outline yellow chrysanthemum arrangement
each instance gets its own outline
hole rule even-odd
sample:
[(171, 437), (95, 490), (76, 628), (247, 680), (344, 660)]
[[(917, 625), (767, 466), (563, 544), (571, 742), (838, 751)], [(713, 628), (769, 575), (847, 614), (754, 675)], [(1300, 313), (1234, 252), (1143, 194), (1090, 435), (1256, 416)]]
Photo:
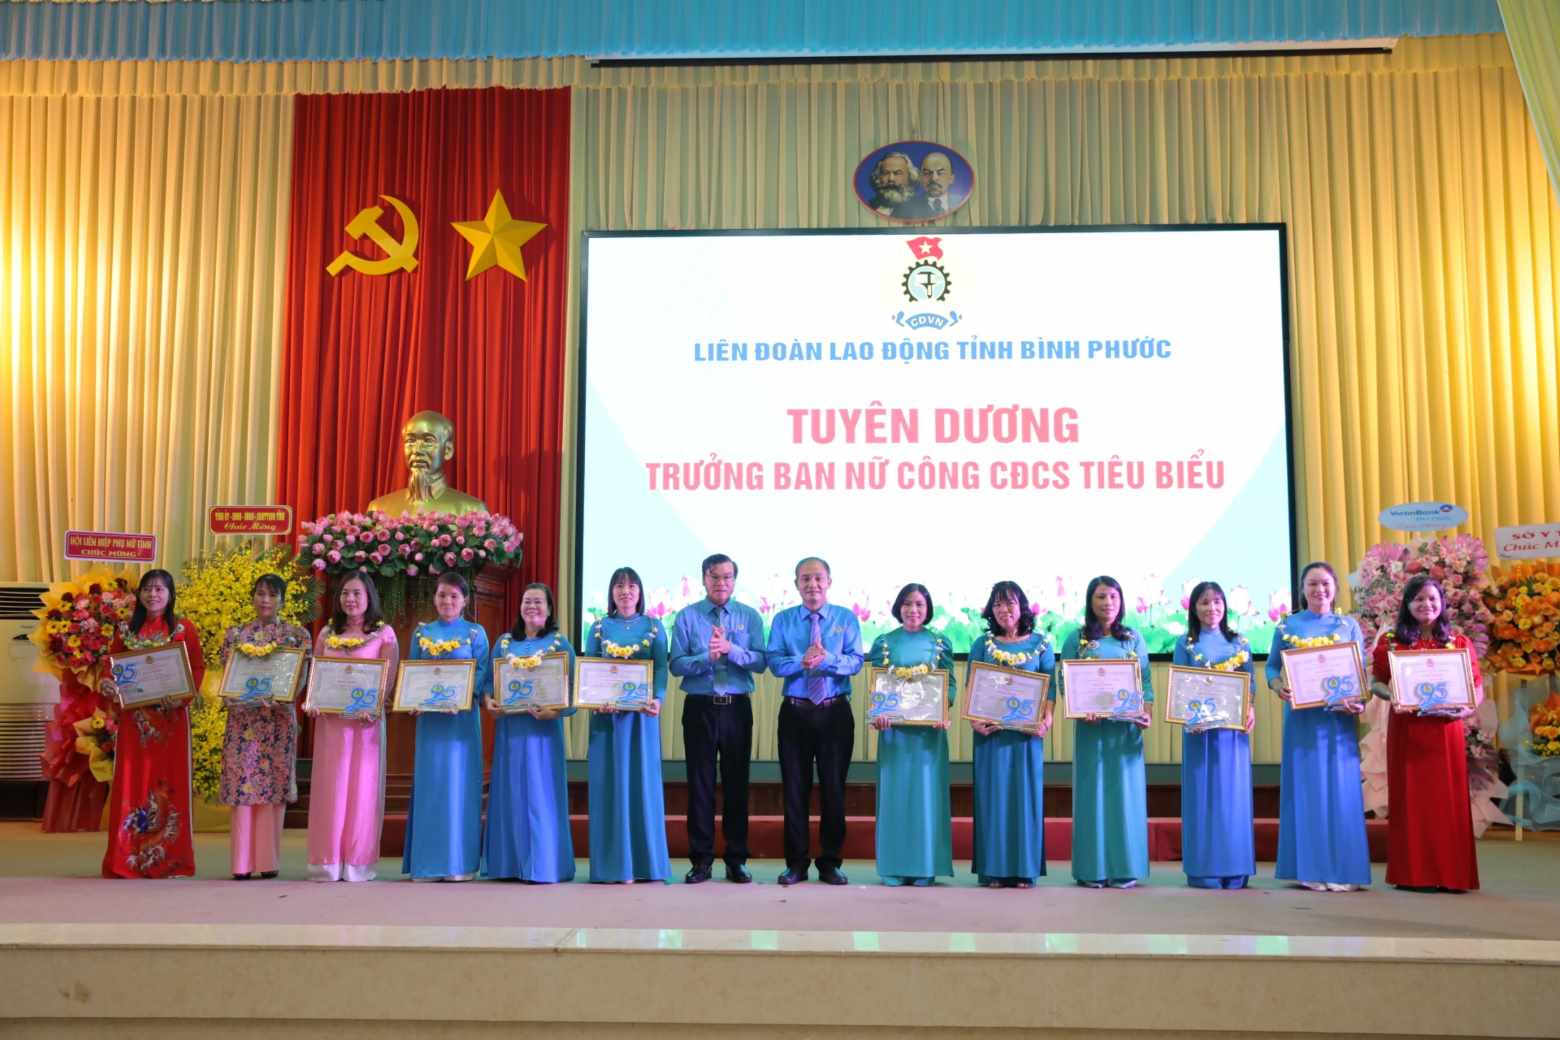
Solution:
[(1560, 756), (1560, 695), (1552, 695), (1544, 702), (1533, 706), (1529, 713), (1529, 728), (1531, 735), (1526, 742), (1526, 747), (1536, 755), (1545, 758)]
[(1560, 672), (1560, 563), (1523, 563), (1495, 570), (1493, 586), (1485, 592), (1485, 600), (1493, 617), (1490, 646), (1482, 662), (1486, 669), (1516, 674), (1548, 675)]

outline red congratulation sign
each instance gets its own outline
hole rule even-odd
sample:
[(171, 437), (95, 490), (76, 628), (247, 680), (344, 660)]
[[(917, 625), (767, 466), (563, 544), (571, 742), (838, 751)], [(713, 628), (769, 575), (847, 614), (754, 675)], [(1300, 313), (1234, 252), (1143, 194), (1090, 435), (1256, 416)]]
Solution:
[(72, 560), (147, 563), (155, 562), (157, 555), (157, 536), (153, 534), (66, 530), (65, 535), (65, 559)]
[(292, 507), (285, 505), (267, 505), (263, 506), (214, 506), (209, 509), (208, 521), (211, 532), (217, 534), (265, 534), (284, 535), (291, 532), (293, 524)]

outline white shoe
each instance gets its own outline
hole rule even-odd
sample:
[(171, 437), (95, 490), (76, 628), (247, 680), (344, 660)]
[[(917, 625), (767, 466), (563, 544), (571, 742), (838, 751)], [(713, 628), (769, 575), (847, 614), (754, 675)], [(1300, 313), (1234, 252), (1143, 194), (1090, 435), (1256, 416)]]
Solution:
[(1122, 890), (1130, 889), (1136, 887), (1139, 882), (1135, 879), (1129, 879), (1120, 880), (1113, 880), (1109, 882), (1110, 887)]
[(1351, 892), (1358, 891), (1360, 886), (1350, 883), (1326, 883), (1327, 890), (1333, 892)]
[(345, 879), (349, 882), (365, 882), (374, 880), (376, 876), (376, 868), (375, 864), (361, 865), (346, 864), (345, 869)]
[(1308, 881), (1300, 881), (1299, 884), (1306, 889), (1315, 892), (1322, 892), (1328, 890), (1328, 886), (1324, 883)]
[(308, 867), (308, 880), (319, 882), (333, 882), (341, 880), (341, 864), (314, 864), (310, 863)]

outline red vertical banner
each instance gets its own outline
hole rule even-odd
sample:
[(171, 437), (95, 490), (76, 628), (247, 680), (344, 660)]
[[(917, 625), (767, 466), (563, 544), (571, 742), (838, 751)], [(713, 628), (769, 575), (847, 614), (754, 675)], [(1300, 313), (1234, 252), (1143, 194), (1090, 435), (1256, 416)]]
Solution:
[(426, 408), (445, 414), (455, 426), (455, 454), (445, 471), (451, 486), (484, 500), (490, 510), (510, 516), (525, 535), (524, 576), (556, 586), (565, 350), (570, 92), (495, 88), (374, 95), (301, 96), (296, 100), (277, 495), (302, 521), (342, 509), (362, 510), (375, 496), (407, 486), (399, 432), (407, 417)]

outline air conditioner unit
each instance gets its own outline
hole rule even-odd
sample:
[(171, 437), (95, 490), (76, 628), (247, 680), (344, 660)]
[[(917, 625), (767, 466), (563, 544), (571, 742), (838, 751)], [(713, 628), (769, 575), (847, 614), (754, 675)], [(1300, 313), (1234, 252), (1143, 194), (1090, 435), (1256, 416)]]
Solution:
[(39, 650), (28, 638), (41, 622), (32, 613), (42, 605), (42, 595), (48, 587), (41, 583), (0, 583), (0, 660), (0, 781), (35, 781), (43, 779), (40, 757), (45, 747), (46, 726), (59, 700), (58, 683), (52, 677), (34, 670)]

